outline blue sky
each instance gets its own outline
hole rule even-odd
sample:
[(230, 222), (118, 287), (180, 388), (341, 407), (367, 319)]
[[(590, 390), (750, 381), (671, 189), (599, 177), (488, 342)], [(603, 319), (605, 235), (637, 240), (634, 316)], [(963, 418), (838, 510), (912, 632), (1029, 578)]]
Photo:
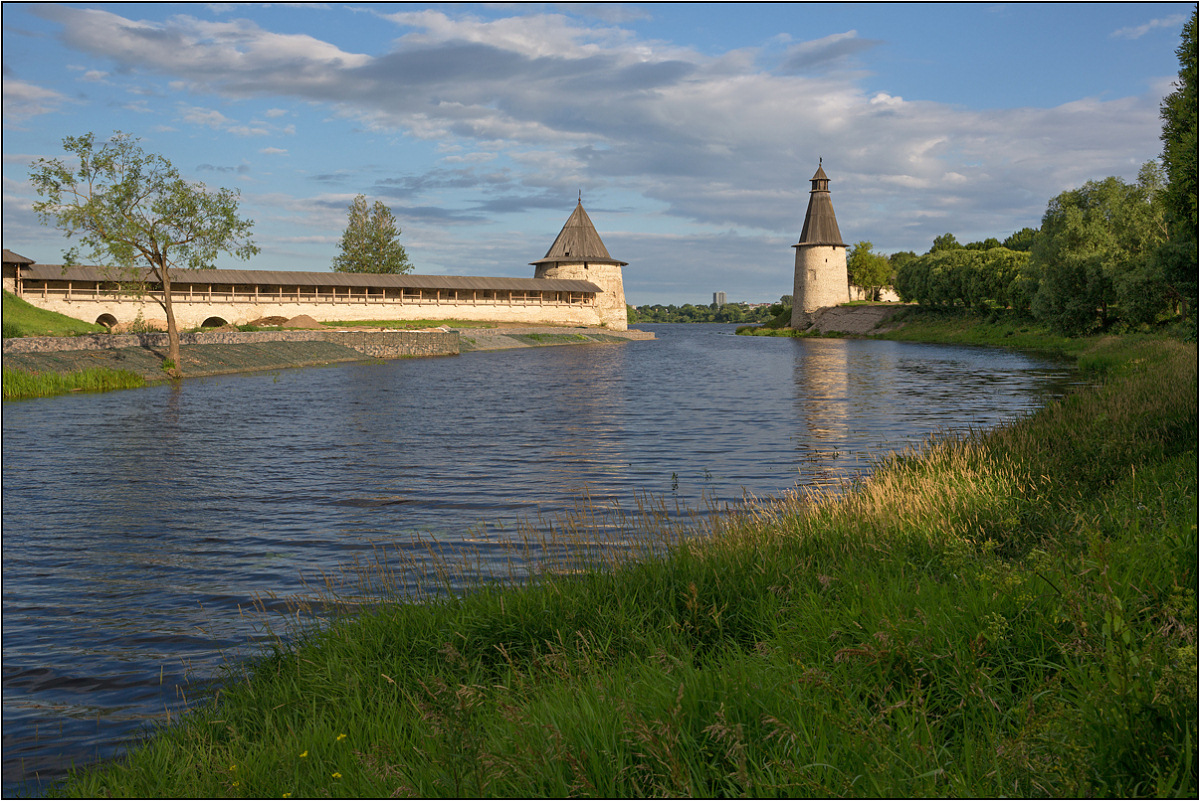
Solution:
[(935, 236), (950, 231), (963, 243), (1038, 225), (1050, 197), (1086, 181), (1116, 174), (1128, 180), (1161, 151), (1159, 105), (1177, 77), (1179, 34), (1193, 7), (1186, 3), (946, 4), (310, 4), (3, 4), (3, 246), (40, 262), (59, 262), (66, 243), (34, 217), (28, 167), (39, 157), (59, 157), (63, 136), (124, 130), (173, 162), (191, 180), (238, 189), (263, 253), (246, 263), (229, 257), (216, 267), (329, 270), (355, 194), (385, 202), (395, 213), (417, 273), (530, 277), (582, 193), (584, 204), (613, 257), (629, 262), (623, 278), (630, 303), (709, 302), (715, 290), (734, 300), (767, 301), (791, 292), (794, 251), (818, 159), (823, 158), (843, 236), (848, 242), (871, 241), (879, 251), (927, 251)]

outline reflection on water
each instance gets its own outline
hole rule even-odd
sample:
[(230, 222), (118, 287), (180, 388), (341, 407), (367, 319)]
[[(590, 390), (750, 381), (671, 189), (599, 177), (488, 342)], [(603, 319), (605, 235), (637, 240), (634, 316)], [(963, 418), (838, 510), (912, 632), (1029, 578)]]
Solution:
[[(1065, 374), (1055, 366), (1000, 351), (876, 342), (734, 337), (731, 326), (650, 326), (658, 341), (547, 348), (189, 380), (178, 386), (3, 404), (3, 730), (5, 795), (35, 775), (54, 778), (68, 765), (111, 756), (149, 721), (163, 719), (218, 674), (221, 662), (267, 636), (243, 613), (260, 597), (282, 610), (331, 575), (373, 562), (384, 548), (409, 557), (395, 577), (401, 592), (437, 584), (438, 578), (418, 541), (473, 555), (467, 576), (497, 571), (520, 523), (538, 531), (578, 506), (585, 495), (610, 510), (658, 503), (664, 517), (711, 500), (717, 506), (844, 477), (867, 467), (873, 456), (919, 442), (940, 429), (992, 425), (1032, 408)], [(585, 532), (606, 537), (605, 548), (627, 547), (619, 524)]]

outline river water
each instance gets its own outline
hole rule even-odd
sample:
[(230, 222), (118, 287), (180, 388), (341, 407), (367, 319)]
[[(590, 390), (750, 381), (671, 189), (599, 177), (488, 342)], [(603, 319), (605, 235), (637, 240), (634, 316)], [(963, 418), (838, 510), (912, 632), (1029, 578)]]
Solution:
[[(280, 609), (347, 565), (375, 560), (381, 549), (421, 540), (451, 547), (469, 541), (489, 559), (489, 548), (577, 507), (585, 496), (598, 506), (632, 509), (641, 504), (702, 509), (843, 478), (868, 468), (872, 457), (924, 442), (931, 433), (994, 425), (1026, 413), (1069, 384), (1069, 371), (1059, 364), (1001, 350), (883, 342), (735, 337), (729, 325), (649, 325), (657, 341), (541, 348), (194, 379), (169, 387), (3, 403), (3, 795), (32, 792), (70, 767), (112, 756), (213, 682), (223, 666), (269, 636), (250, 610), (258, 599)], [(402, 580), (414, 587), (439, 581), (415, 564)]]

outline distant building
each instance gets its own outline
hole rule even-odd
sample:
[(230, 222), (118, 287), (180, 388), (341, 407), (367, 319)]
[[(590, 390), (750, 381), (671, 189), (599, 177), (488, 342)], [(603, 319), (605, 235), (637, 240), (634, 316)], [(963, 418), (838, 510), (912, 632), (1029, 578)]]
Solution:
[(713, 303), (719, 307), (726, 305), (727, 301), (727, 296), (726, 292), (713, 292)]
[(811, 323), (811, 314), (817, 310), (849, 302), (849, 287), (847, 265), (847, 248), (842, 239), (832, 205), (828, 178), (819, 163), (818, 170), (811, 180), (810, 198), (800, 239), (796, 246), (793, 303), (791, 328), (807, 328)]

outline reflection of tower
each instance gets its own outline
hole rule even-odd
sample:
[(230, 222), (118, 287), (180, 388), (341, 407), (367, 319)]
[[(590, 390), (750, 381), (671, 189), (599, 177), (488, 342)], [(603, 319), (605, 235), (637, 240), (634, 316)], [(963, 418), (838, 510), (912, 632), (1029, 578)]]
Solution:
[(535, 278), (571, 279), (588, 281), (600, 287), (597, 302), (600, 323), (616, 330), (626, 330), (628, 321), (621, 269), (627, 263), (612, 259), (580, 201), (544, 258), (532, 263), (535, 267)]
[(829, 180), (820, 164), (818, 170), (811, 180), (812, 190), (799, 243), (793, 246), (796, 250), (792, 317), (791, 328), (806, 328), (812, 323), (811, 314), (819, 309), (838, 305), (849, 301), (846, 247), (842, 240), (832, 205), (829, 189)]
[(853, 373), (850, 366), (850, 342), (846, 340), (803, 339), (795, 341), (797, 346), (794, 367), (795, 394), (798, 416), (804, 421), (797, 440), (797, 449), (802, 460), (800, 468), (804, 483), (813, 486), (836, 483), (846, 477), (854, 458), (850, 455), (857, 443), (851, 441), (853, 418), (850, 378)]

